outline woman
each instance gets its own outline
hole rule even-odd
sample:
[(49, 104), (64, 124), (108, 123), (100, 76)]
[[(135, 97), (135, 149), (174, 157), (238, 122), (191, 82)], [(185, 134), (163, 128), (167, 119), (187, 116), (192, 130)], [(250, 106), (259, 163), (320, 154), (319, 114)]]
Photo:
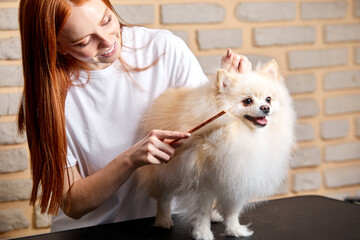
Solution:
[[(25, 83), (23, 101), (19, 113), (19, 131), (26, 130), (31, 159), (33, 179), (33, 187), (30, 203), (35, 204), (41, 188), (39, 203), (42, 211), (57, 215), (53, 218), (52, 231), (62, 230), (150, 216), (154, 215), (154, 201), (144, 196), (135, 196), (135, 190), (131, 176), (137, 168), (149, 164), (161, 164), (170, 160), (176, 149), (167, 143), (173, 139), (186, 139), (191, 135), (181, 132), (154, 130), (144, 138), (140, 128), (141, 117), (154, 99), (169, 87), (195, 86), (207, 81), (196, 59), (184, 43), (166, 30), (153, 30), (140, 27), (129, 27), (121, 24), (109, 0), (20, 0), (19, 14), (24, 78)], [(237, 72), (249, 68), (249, 61), (229, 52), (222, 61), (230, 64)]]

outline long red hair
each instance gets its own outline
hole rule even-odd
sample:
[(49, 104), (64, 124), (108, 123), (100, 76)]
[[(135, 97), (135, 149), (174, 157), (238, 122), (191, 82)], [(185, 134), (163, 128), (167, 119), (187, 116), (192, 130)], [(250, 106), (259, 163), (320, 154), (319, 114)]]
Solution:
[[(30, 154), (33, 185), (30, 200), (30, 205), (35, 205), (38, 199), (41, 212), (47, 212), (51, 214), (57, 214), (63, 196), (64, 180), (67, 162), (67, 145), (65, 127), (65, 100), (67, 92), (71, 86), (70, 74), (76, 74), (82, 68), (81, 63), (70, 57), (58, 54), (57, 38), (72, 10), (72, 6), (80, 6), (88, 0), (21, 0), (19, 7), (19, 18), (21, 41), (24, 82), (23, 102), (20, 106), (18, 117), (19, 133), (26, 132)], [(111, 10), (115, 12), (109, 0), (102, 0)]]

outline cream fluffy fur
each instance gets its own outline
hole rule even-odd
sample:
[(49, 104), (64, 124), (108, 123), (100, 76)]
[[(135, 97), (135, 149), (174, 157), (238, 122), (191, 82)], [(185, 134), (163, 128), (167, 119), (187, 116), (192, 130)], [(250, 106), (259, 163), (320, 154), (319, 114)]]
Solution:
[[(184, 131), (188, 130), (223, 110), (227, 110), (226, 114), (200, 131), (195, 133), (178, 148), (172, 160), (167, 164), (156, 166), (150, 165), (138, 169), (137, 175), (140, 186), (158, 201), (158, 207), (155, 225), (166, 228), (171, 228), (172, 224), (171, 215), (171, 199), (178, 196), (185, 211), (185, 218), (189, 223), (192, 230), (192, 236), (196, 239), (210, 240), (214, 237), (210, 229), (211, 217), (222, 220), (225, 227), (225, 233), (229, 236), (250, 236), (253, 232), (239, 222), (239, 215), (247, 203), (254, 198), (263, 198), (271, 195), (286, 177), (291, 153), (291, 149), (294, 143), (294, 124), (296, 119), (290, 96), (279, 73), (277, 63), (273, 60), (257, 71), (241, 74), (235, 74), (222, 70), (218, 70), (217, 79), (197, 88), (189, 88), (169, 89), (155, 101), (144, 121), (145, 130), (158, 129)], [(217, 212), (211, 212), (212, 206), (215, 199)]]

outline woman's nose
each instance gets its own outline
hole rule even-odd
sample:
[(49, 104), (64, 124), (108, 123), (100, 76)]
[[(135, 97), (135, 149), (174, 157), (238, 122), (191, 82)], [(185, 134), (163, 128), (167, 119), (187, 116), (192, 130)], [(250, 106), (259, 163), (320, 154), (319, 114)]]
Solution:
[(110, 36), (99, 35), (99, 46), (97, 47), (102, 48), (108, 48), (112, 46), (114, 44), (113, 40), (114, 39)]

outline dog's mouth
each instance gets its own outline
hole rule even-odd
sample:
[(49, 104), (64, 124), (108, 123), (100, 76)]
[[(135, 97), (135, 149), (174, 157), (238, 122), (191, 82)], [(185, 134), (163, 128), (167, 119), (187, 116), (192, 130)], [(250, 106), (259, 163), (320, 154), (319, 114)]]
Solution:
[(248, 115), (243, 116), (248, 120), (254, 123), (254, 125), (261, 126), (261, 127), (265, 127), (267, 125), (268, 119), (267, 121), (266, 117), (262, 116), (264, 117), (255, 117)]

